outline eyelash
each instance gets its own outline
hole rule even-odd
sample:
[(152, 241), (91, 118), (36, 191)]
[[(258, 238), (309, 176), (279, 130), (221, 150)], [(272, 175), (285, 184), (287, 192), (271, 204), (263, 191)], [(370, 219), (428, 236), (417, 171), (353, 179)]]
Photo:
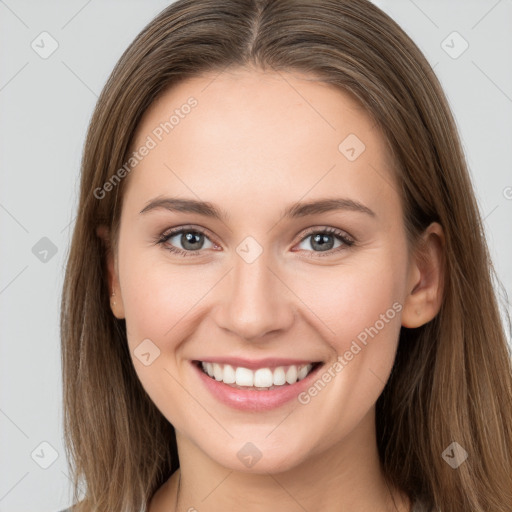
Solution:
[[(324, 251), (305, 251), (307, 253), (311, 253), (306, 257), (319, 257), (330, 256), (342, 250), (346, 250), (355, 244), (354, 240), (346, 235), (343, 231), (329, 226), (324, 228), (314, 228), (309, 230), (304, 234), (299, 243), (301, 243), (310, 236), (316, 234), (322, 234), (333, 235), (344, 243), (340, 247)], [(163, 245), (171, 238), (179, 234), (188, 233), (202, 234), (209, 239), (208, 235), (202, 228), (184, 226), (162, 234), (155, 240), (155, 244)], [(193, 251), (185, 251), (170, 245), (165, 248), (172, 253), (178, 254), (183, 257), (194, 256), (200, 256), (203, 250)], [(304, 252), (302, 249), (295, 252)]]

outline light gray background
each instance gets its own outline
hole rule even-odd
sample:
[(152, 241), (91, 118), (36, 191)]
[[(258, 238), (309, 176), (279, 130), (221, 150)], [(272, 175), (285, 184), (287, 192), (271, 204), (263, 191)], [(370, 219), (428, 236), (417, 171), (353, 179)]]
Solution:
[[(136, 35), (169, 1), (85, 0), (0, 0), (0, 233), (0, 327), (0, 512), (56, 511), (70, 504), (69, 482), (62, 441), (61, 374), (60, 362), (59, 303), (65, 263), (76, 208), (78, 171), (87, 125), (98, 95), (117, 59)], [(512, 0), (374, 0), (377, 4), (395, 19), (422, 49), (444, 86), (460, 130), (498, 275), (510, 295), (512, 291)], [(31, 48), (32, 41), (48, 50), (50, 39), (41, 44), (39, 35), (46, 30), (58, 43), (58, 49), (45, 60)], [(43, 237), (50, 239), (58, 252), (45, 254)], [(457, 31), (469, 44), (468, 49), (455, 59), (464, 42), (453, 33)], [(46, 469), (40, 467), (51, 463), (53, 454), (58, 458)]]

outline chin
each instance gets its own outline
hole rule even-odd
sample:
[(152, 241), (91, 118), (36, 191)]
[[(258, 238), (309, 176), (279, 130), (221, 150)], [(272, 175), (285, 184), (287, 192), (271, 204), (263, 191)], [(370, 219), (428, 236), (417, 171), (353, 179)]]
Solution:
[[(244, 437), (242, 441), (240, 437), (232, 440), (228, 443), (224, 444), (222, 452), (219, 451), (219, 444), (217, 444), (211, 452), (208, 449), (210, 458), (227, 469), (238, 472), (254, 474), (275, 474), (285, 472), (294, 468), (303, 463), (306, 456), (307, 451), (303, 449), (299, 450), (295, 444), (290, 443), (288, 447), (281, 443), (277, 446), (267, 438), (256, 436), (252, 437), (253, 441), (247, 440), (252, 438)], [(265, 435), (269, 435), (267, 430)]]

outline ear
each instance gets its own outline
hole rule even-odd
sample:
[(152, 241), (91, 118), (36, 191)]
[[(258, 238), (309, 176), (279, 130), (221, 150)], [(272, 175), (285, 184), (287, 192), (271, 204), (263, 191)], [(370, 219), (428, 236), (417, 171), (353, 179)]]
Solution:
[(408, 294), (405, 299), (402, 315), (402, 326), (410, 328), (415, 328), (425, 324), (434, 318), (441, 308), (444, 286), (445, 241), (443, 229), (439, 223), (435, 222), (430, 224), (423, 234), (414, 252), (408, 278), (407, 289)]
[(117, 261), (115, 256), (113, 253), (108, 226), (102, 225), (97, 227), (96, 232), (97, 236), (101, 239), (105, 250), (104, 254), (108, 281), (108, 288), (110, 292), (110, 306), (113, 313), (116, 318), (120, 319), (124, 319), (124, 309), (118, 275), (117, 266)]

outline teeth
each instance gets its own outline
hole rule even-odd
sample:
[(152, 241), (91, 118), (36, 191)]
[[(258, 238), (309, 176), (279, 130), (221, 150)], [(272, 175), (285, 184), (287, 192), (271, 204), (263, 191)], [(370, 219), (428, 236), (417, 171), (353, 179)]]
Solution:
[(236, 384), (239, 386), (253, 386), (254, 380), (254, 372), (248, 369), (242, 367), (238, 367), (235, 372), (236, 378)]
[(288, 384), (292, 384), (296, 382), (297, 380), (297, 376), (298, 372), (297, 367), (292, 365), (288, 369), (286, 373), (286, 382), (288, 382)]
[(271, 387), (273, 384), (273, 373), (270, 369), (266, 368), (256, 370), (254, 374), (254, 387)]
[(228, 384), (232, 384), (236, 382), (236, 373), (234, 368), (230, 365), (224, 365), (223, 373), (223, 377), (222, 379), (224, 383)]
[(308, 372), (307, 366), (300, 368), (297, 375), (297, 379), (300, 380), (304, 379), (307, 376)]
[(284, 385), (286, 381), (286, 375), (283, 367), (279, 367), (274, 370), (273, 379), (273, 384), (276, 385)]
[(223, 370), (219, 364), (215, 363), (213, 363), (213, 368), (214, 378), (218, 381), (224, 380), (223, 379)]
[(275, 386), (291, 385), (305, 378), (311, 370), (313, 365), (309, 364), (303, 366), (291, 365), (287, 367), (280, 366), (274, 369), (266, 368), (260, 368), (255, 371), (242, 367), (235, 367), (216, 363), (202, 362), (201, 364), (205, 373), (216, 380), (228, 384), (245, 387), (254, 387), (262, 389), (266, 389)]

